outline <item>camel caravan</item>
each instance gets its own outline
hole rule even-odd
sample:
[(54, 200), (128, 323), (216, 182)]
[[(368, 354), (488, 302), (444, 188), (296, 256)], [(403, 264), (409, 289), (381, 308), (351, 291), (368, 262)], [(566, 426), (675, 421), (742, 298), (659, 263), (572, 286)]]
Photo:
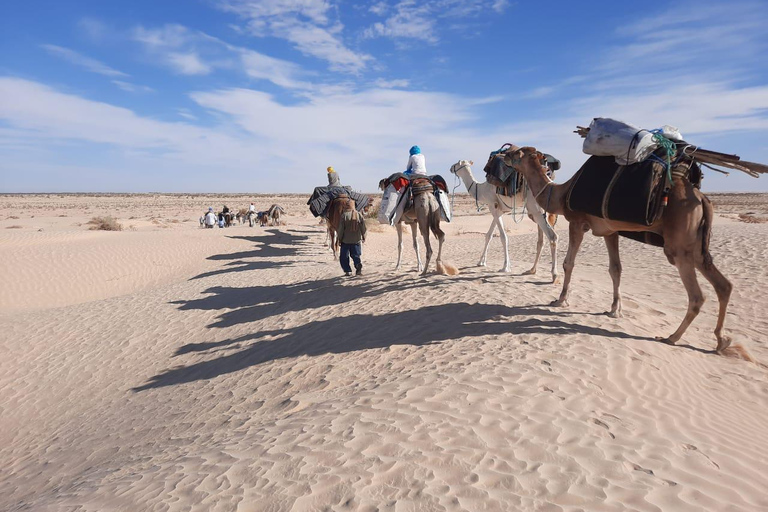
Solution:
[[(688, 310), (676, 331), (658, 340), (671, 344), (678, 342), (703, 306), (704, 296), (697, 280), (697, 270), (713, 287), (719, 300), (719, 312), (714, 333), (717, 341), (716, 352), (721, 355), (732, 342), (724, 332), (724, 323), (732, 286), (715, 265), (709, 249), (714, 211), (711, 202), (701, 191), (702, 166), (723, 173), (714, 166), (737, 170), (755, 177), (768, 173), (768, 166), (741, 160), (738, 156), (710, 151), (686, 142), (676, 128), (666, 125), (659, 129), (646, 130), (612, 119), (596, 117), (588, 127), (577, 127), (576, 133), (584, 137), (583, 152), (590, 157), (566, 183), (555, 184), (555, 173), (560, 167), (559, 160), (530, 146), (521, 147), (508, 143), (491, 153), (485, 168), (486, 182), (478, 183), (472, 173), (472, 161), (462, 160), (451, 166), (450, 172), (462, 181), (479, 210), (481, 205), (487, 206), (492, 218), (478, 266), (486, 266), (488, 248), (494, 231), (498, 230), (504, 250), (504, 264), (500, 272), (510, 272), (508, 241), (502, 215), (527, 217), (537, 224), (538, 237), (536, 255), (532, 267), (525, 274), (536, 273), (545, 235), (550, 245), (552, 282), (557, 284), (557, 234), (554, 228), (559, 215), (567, 220), (569, 237), (561, 293), (551, 306), (567, 306), (575, 260), (585, 233), (589, 231), (605, 240), (613, 289), (613, 300), (608, 315), (615, 318), (622, 315), (620, 284), (622, 270), (619, 253), (619, 238), (623, 237), (662, 248), (669, 262), (676, 267), (688, 295)], [(378, 216), (379, 223), (396, 227), (398, 238), (396, 270), (401, 268), (403, 240), (402, 224), (410, 226), (417, 262), (417, 271), (425, 276), (433, 253), (429, 237), (431, 232), (438, 240), (437, 273), (456, 274), (458, 270), (442, 261), (445, 234), (439, 223), (452, 221), (451, 203), (445, 181), (438, 175), (427, 176), (425, 162), (417, 145), (411, 149), (407, 172), (393, 174), (378, 183), (383, 194)], [(308, 203), (313, 214), (325, 219), (331, 249), (337, 258), (337, 245), (346, 246), (334, 236), (344, 225), (345, 219), (357, 218), (369, 203), (369, 198), (340, 185), (337, 174), (329, 167), (329, 186), (316, 188)], [(417, 234), (417, 226), (426, 247), (426, 260), (422, 265)], [(353, 245), (365, 240), (365, 228), (360, 236), (351, 238)], [(354, 258), (356, 266), (360, 264), (359, 253)]]
[(210, 206), (208, 210), (199, 220), (200, 227), (205, 228), (226, 228), (234, 226), (236, 221), (240, 225), (248, 223), (250, 227), (254, 227), (257, 223), (262, 227), (269, 225), (274, 226), (281, 226), (284, 222), (281, 218), (285, 215), (285, 211), (279, 204), (272, 204), (267, 211), (256, 211), (254, 203), (251, 203), (249, 208), (240, 208), (237, 213), (233, 213), (225, 204), (220, 212), (215, 213)]

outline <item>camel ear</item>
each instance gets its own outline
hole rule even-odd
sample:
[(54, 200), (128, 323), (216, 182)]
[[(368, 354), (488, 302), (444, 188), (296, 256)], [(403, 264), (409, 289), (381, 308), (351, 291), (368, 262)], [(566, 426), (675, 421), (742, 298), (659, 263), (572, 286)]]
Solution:
[(474, 163), (471, 159), (469, 162), (469, 165), (474, 165)]

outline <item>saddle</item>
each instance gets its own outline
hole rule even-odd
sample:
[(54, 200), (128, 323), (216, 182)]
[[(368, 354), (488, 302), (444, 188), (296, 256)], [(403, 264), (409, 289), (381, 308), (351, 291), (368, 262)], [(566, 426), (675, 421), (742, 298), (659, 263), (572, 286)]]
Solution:
[[(495, 186), (498, 194), (504, 196), (509, 197), (513, 196), (526, 185), (523, 175), (513, 167), (509, 166), (504, 162), (504, 156), (507, 151), (520, 149), (518, 147), (506, 142), (499, 150), (490, 153), (489, 159), (484, 168), (486, 175), (486, 181)], [(552, 177), (555, 171), (559, 170), (561, 166), (560, 160), (548, 154), (543, 154), (546, 160), (546, 164), (549, 170), (547, 174)]]
[[(613, 156), (591, 156), (576, 173), (566, 199), (566, 205), (569, 209), (611, 220), (628, 222), (649, 226), (659, 219), (663, 213), (664, 197), (670, 185), (667, 174), (666, 153), (661, 148), (645, 160), (629, 165), (618, 165)], [(670, 174), (674, 178), (685, 179), (699, 189), (701, 181), (701, 168), (694, 162), (683, 160), (677, 160), (672, 156)], [(648, 241), (644, 234), (630, 237), (657, 246), (660, 240)]]

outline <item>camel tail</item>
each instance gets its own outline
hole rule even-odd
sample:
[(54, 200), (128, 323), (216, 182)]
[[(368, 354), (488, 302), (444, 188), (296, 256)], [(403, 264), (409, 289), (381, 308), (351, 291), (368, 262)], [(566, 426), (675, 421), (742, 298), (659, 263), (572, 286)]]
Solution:
[(705, 268), (710, 269), (713, 264), (713, 260), (709, 250), (714, 210), (712, 204), (706, 196), (702, 196), (703, 216), (701, 224), (702, 252)]
[(450, 276), (458, 275), (460, 272), (458, 268), (451, 264), (446, 262), (437, 262), (436, 267), (437, 265), (437, 273), (443, 275), (452, 275)]

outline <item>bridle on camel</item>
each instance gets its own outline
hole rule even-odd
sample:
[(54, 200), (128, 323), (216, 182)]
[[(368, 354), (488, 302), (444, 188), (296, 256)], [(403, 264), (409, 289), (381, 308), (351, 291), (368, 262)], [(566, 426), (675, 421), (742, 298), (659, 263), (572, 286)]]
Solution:
[[(451, 172), (455, 177), (455, 181), (456, 185), (452, 188), (451, 203), (451, 210), (454, 211), (454, 205), (455, 191), (461, 184), (461, 180), (458, 176), (458, 170), (465, 168), (469, 168), (469, 163), (465, 163), (460, 166), (454, 171), (452, 166)], [(468, 192), (472, 194), (471, 190), (473, 185), (475, 186), (475, 191), (474, 195), (476, 203), (477, 212), (481, 212), (481, 208), (479, 204), (477, 188), (477, 184), (473, 179), (473, 183), (468, 187)]]

